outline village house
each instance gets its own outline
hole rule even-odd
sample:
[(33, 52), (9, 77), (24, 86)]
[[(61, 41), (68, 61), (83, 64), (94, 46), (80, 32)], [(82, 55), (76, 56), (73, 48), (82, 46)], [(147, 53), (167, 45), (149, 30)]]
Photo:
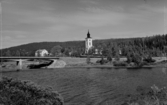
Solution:
[(36, 51), (35, 54), (36, 57), (44, 57), (49, 55), (48, 51), (45, 49), (40, 49)]

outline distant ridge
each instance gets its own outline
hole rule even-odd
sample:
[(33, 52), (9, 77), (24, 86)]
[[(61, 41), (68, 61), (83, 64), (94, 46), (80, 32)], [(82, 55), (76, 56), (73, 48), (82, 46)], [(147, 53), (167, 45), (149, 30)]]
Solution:
[[(85, 48), (85, 41), (83, 40), (79, 40), (81, 41), (73, 41), (57, 42), (35, 42), (21, 45), (17, 46), (15, 46), (8, 48), (0, 49), (2, 50), (2, 54), (1, 55), (9, 50), (11, 54), (16, 53), (16, 51), (21, 51), (19, 50), (26, 52), (34, 54), (35, 51), (39, 49), (45, 49), (49, 51), (50, 52), (53, 47), (58, 45), (65, 49), (70, 49), (71, 51), (78, 50), (84, 50)], [(151, 49), (155, 47), (155, 48), (159, 48), (161, 50), (163, 46), (167, 46), (167, 34), (165, 35), (157, 35), (146, 37), (129, 38), (125, 38), (111, 39), (99, 39), (93, 40), (93, 46), (98, 47), (96, 46), (103, 45), (108, 46), (114, 44), (118, 45), (118, 47), (128, 46), (127, 44), (131, 43), (142, 44), (142, 40), (145, 40), (149, 49), (150, 47)], [(137, 43), (133, 41), (138, 40)], [(153, 41), (154, 43), (154, 44), (152, 43)], [(150, 46), (149, 44), (150, 42)]]

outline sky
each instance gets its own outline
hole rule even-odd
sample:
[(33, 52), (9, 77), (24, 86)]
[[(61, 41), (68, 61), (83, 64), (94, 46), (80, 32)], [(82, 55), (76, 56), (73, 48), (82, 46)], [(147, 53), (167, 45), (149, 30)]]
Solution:
[(35, 42), (43, 42), (68, 41), (85, 40), (87, 32), (89, 31), (93, 39), (123, 38), (152, 36), (158, 34), (162, 34), (166, 33), (167, 27), (167, 0), (1, 0), (0, 14), (1, 16), (0, 22), (1, 26), (1, 42), (0, 48), (6, 48), (19, 45), (24, 44)]

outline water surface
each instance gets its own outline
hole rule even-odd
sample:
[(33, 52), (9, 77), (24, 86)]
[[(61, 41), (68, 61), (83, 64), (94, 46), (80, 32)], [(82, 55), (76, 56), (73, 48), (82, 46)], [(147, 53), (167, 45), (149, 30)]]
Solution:
[(4, 76), (11, 77), (24, 80), (30, 80), (40, 85), (48, 87), (49, 86), (60, 93), (63, 97), (65, 101), (65, 105), (119, 105), (126, 99), (128, 94), (135, 94), (136, 92), (136, 87), (138, 86), (149, 87), (153, 85), (154, 84), (160, 87), (162, 87), (167, 86), (167, 83), (166, 68), (141, 69), (137, 70), (118, 69), (106, 68), (69, 68), (67, 69), (50, 69), (32, 70), (17, 72), (13, 72), (3, 73), (2, 75)]

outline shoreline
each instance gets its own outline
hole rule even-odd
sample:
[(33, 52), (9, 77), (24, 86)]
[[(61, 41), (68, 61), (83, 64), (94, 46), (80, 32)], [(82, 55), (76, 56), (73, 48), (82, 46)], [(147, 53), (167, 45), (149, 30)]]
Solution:
[[(29, 69), (25, 67), (24, 68), (20, 70), (16, 65), (11, 64), (11, 62), (5, 62), (6, 64), (4, 68), (2, 64), (0, 67), (0, 73), (11, 72), (29, 71), (32, 70), (45, 69), (45, 68), (49, 70), (50, 69), (62, 69), (60, 68), (64, 69), (79, 68), (99, 68), (114, 69), (126, 69), (129, 67), (127, 66), (113, 66), (113, 62), (111, 63), (104, 64), (102, 65), (98, 63), (94, 62), (98, 59), (92, 60), (91, 64), (86, 64), (85, 59), (84, 57), (84, 59), (78, 58), (64, 58), (60, 59), (62, 60), (68, 63), (67, 64), (65, 67), (64, 67), (47, 68), (47, 67), (40, 68), (34, 69)], [(146, 65), (140, 68), (152, 69), (150, 68), (156, 68), (160, 67), (167, 68), (167, 62), (165, 57), (154, 57), (152, 58), (156, 60), (156, 62), (148, 65)], [(120, 61), (125, 61), (125, 58), (120, 58)], [(24, 67), (26, 64), (25, 62)], [(80, 60), (77, 60), (78, 59)], [(70, 62), (71, 61), (73, 62)], [(133, 67), (132, 68), (133, 70)]]
[[(32, 69), (21, 69), (23, 70), (15, 69), (9, 69), (1, 70), (0, 73), (4, 73), (15, 72), (30, 71), (38, 70), (42, 69), (40, 70), (46, 70), (44, 69), (49, 70), (64, 69), (79, 68), (88, 68), (88, 69), (92, 68), (107, 69), (127, 69), (128, 71), (128, 67), (126, 66), (119, 66), (105, 65), (87, 65), (81, 66), (77, 65), (79, 66), (66, 66), (62, 68), (46, 68)], [(145, 69), (160, 68), (161, 67), (162, 68), (166, 68), (167, 70), (167, 66), (162, 67), (161, 65), (160, 64), (156, 64), (152, 66), (144, 66), (138, 69)]]

